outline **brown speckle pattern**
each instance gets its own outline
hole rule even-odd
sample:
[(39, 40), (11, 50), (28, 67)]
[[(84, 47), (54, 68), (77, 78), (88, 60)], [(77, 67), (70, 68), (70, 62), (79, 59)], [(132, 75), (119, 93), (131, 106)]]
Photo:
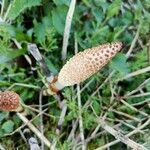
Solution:
[(122, 43), (120, 42), (114, 42), (116, 43), (109, 44), (105, 44), (95, 47), (86, 50), (82, 52), (80, 52), (71, 58), (63, 67), (60, 72), (58, 76), (58, 82), (64, 86), (68, 86), (72, 85), (77, 84), (85, 80), (91, 76), (99, 70), (106, 64), (108, 63), (111, 58), (115, 56), (117, 52), (121, 49), (122, 45)]
[(5, 111), (13, 111), (19, 107), (19, 99), (20, 99), (18, 94), (12, 91), (4, 91), (6, 92), (1, 92), (0, 95), (0, 110)]

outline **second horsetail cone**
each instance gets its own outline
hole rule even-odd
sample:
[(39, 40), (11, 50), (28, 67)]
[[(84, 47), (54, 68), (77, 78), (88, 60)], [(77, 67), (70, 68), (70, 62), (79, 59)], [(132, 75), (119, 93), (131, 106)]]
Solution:
[(18, 94), (12, 91), (3, 91), (5, 92), (1, 92), (0, 95), (0, 110), (5, 111), (19, 111), (21, 109), (20, 102), (20, 98)]

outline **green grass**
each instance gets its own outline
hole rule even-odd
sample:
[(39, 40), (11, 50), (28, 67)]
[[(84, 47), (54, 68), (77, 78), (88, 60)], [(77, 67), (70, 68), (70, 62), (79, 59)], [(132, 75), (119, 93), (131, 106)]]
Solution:
[[(143, 124), (149, 120), (150, 110), (150, 77), (148, 71), (131, 77), (126, 79), (120, 80), (134, 71), (140, 72), (142, 68), (147, 68), (150, 64), (150, 11), (150, 4), (149, 0), (122, 1), (118, 0), (111, 1), (105, 0), (82, 0), (77, 1), (71, 27), (69, 42), (67, 52), (67, 60), (75, 54), (75, 38), (78, 44), (78, 51), (83, 51), (84, 49), (108, 42), (118, 41), (122, 41), (124, 46), (120, 53), (107, 65), (97, 73), (87, 80), (80, 84), (81, 93), (77, 90), (77, 86), (64, 88), (62, 92), (68, 107), (60, 136), (55, 133), (56, 128), (61, 112), (57, 100), (52, 96), (42, 96), (42, 100), (43, 110), (47, 108), (42, 120), (40, 117), (36, 117), (39, 113), (29, 110), (29, 119), (37, 118), (32, 122), (37, 128), (43, 124), (44, 130), (44, 134), (52, 143), (53, 139), (58, 139), (56, 147), (61, 150), (65, 149), (81, 149), (82, 146), (80, 138), (80, 133), (79, 120), (83, 122), (84, 137), (86, 142), (87, 149), (92, 150), (101, 147), (114, 141), (115, 137), (101, 127), (97, 121), (99, 117), (105, 117), (107, 124), (124, 134), (129, 134), (139, 127), (145, 126), (129, 137), (134, 141), (150, 149), (149, 136), (150, 138), (150, 128), (149, 124)], [(41, 89), (45, 86), (42, 81), (45, 77), (41, 70), (40, 66), (36, 62), (32, 56), (27, 52), (27, 43), (35, 43), (46, 61), (47, 65), (51, 72), (57, 74), (65, 62), (61, 60), (63, 37), (66, 16), (70, 4), (68, 0), (55, 0), (51, 1), (45, 0), (30, 1), (24, 0), (14, 0), (10, 1), (6, 0), (1, 6), (0, 25), (0, 90), (3, 91), (10, 89), (18, 93), (23, 101), (23, 103), (36, 109), (40, 109), (39, 100)], [(27, 149), (28, 146), (23, 139), (19, 131), (15, 131), (23, 124), (14, 112), (0, 112), (0, 143), (4, 148), (9, 150), (18, 149), (22, 150)], [(108, 146), (111, 150), (127, 150), (131, 149), (128, 145), (119, 142)], [(30, 65), (25, 57), (27, 54), (33, 63)], [(71, 131), (75, 128), (74, 133), (71, 138), (67, 140)], [(81, 108), (77, 105), (81, 95)], [(17, 43), (21, 44), (21, 48), (18, 47)], [(125, 54), (130, 54), (127, 59)], [(131, 53), (127, 52), (131, 49)]]

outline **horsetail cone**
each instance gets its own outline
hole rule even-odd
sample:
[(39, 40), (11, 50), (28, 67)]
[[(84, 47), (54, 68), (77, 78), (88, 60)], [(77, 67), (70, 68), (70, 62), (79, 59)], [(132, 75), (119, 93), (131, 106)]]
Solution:
[(122, 43), (120, 42), (114, 42), (116, 43), (109, 44), (105, 44), (85, 50), (86, 51), (80, 52), (78, 53), (69, 60), (63, 67), (58, 75), (58, 79), (56, 83), (55, 81), (55, 88), (57, 89), (61, 89), (66, 86), (70, 86), (76, 84), (77, 84), (85, 80), (94, 74), (110, 61), (122, 47)]
[(22, 106), (21, 108), (20, 102), (20, 98), (18, 94), (12, 91), (3, 91), (5, 92), (1, 92), (0, 95), (0, 110), (5, 111), (17, 111), (21, 110)]

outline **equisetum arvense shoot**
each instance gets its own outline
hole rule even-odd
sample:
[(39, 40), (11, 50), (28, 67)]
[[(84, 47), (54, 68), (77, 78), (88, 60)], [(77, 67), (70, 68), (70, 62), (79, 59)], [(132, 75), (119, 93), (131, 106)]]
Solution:
[(57, 77), (55, 77), (51, 83), (49, 85), (49, 93), (56, 93), (60, 90), (67, 86), (71, 86), (75, 84), (78, 84), (82, 82), (97, 72), (104, 66), (120, 51), (122, 47), (122, 43), (120, 42), (116, 42), (112, 43), (109, 43), (100, 45), (96, 47), (90, 48), (78, 53), (71, 58), (70, 59), (62, 68), (59, 73)]

